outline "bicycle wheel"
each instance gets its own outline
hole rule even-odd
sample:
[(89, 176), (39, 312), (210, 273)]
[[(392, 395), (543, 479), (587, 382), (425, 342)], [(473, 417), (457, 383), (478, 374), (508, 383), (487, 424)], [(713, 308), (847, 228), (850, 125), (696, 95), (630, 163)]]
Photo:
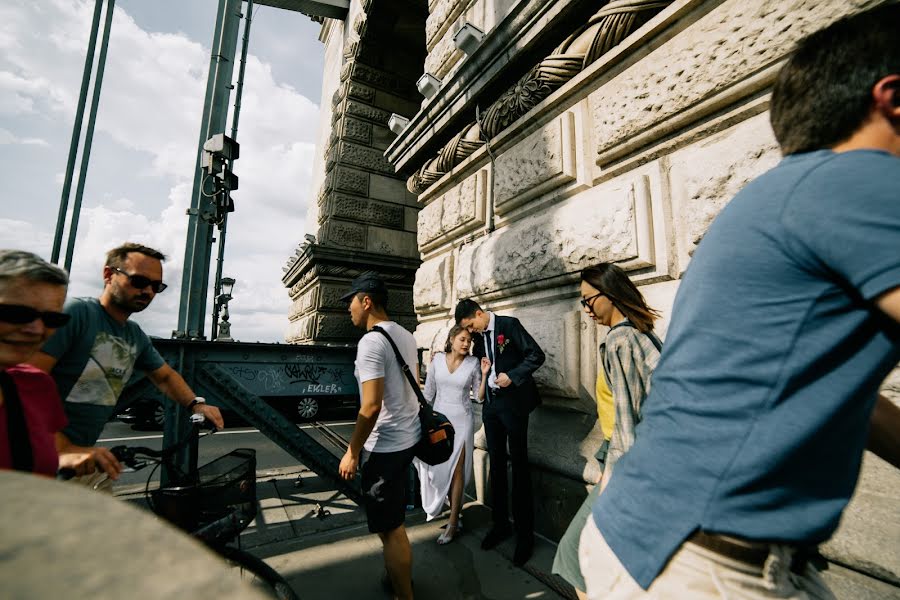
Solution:
[(252, 584), (257, 586), (273, 597), (279, 600), (299, 600), (299, 598), (281, 575), (262, 560), (246, 551), (232, 546), (216, 547), (216, 551), (234, 566), (246, 572)]

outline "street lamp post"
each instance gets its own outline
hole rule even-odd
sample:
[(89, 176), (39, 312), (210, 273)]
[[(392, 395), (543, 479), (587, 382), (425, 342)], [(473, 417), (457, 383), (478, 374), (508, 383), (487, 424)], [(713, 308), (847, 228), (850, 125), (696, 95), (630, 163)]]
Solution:
[(232, 291), (235, 283), (235, 279), (228, 277), (221, 278), (221, 292), (216, 298), (217, 305), (221, 306), (221, 319), (217, 325), (217, 330), (216, 341), (234, 341), (230, 334), (230, 329), (231, 325), (229, 319), (228, 303), (232, 298)]

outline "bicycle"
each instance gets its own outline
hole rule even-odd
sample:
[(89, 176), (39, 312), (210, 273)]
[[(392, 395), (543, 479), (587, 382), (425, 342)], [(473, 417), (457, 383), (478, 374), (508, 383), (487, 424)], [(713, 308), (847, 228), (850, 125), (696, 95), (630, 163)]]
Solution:
[[(150, 465), (155, 465), (147, 480), (145, 496), (152, 511), (199, 540), (231, 564), (255, 577), (258, 585), (280, 600), (299, 600), (287, 581), (265, 562), (241, 548), (231, 545), (256, 516), (258, 508), (256, 493), (256, 453), (254, 449), (240, 448), (223, 455), (198, 468), (195, 473), (182, 471), (175, 463), (174, 456), (192, 439), (198, 439), (214, 433), (214, 427), (201, 437), (200, 427), (205, 421), (202, 415), (191, 415), (191, 432), (182, 440), (161, 450), (138, 446), (116, 446), (109, 449), (129, 471), (138, 471)], [(158, 466), (167, 466), (170, 481), (151, 491), (150, 482)]]

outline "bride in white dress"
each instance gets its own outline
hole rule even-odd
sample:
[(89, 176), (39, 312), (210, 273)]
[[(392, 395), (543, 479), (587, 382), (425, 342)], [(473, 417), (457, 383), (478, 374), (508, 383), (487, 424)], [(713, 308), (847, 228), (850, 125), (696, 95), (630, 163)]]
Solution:
[(486, 376), (492, 364), (486, 357), (480, 360), (468, 354), (472, 336), (464, 329), (456, 325), (451, 330), (445, 346), (445, 352), (436, 354), (429, 365), (424, 392), (427, 401), (432, 404), (435, 410), (445, 415), (455, 427), (454, 448), (451, 458), (443, 464), (431, 466), (414, 459), (419, 476), (422, 504), (429, 521), (438, 516), (449, 502), (450, 514), (447, 526), (437, 541), (440, 545), (452, 541), (461, 527), (460, 519), (463, 491), (472, 478), (474, 438), (474, 419), (470, 391), (481, 402), (484, 397)]

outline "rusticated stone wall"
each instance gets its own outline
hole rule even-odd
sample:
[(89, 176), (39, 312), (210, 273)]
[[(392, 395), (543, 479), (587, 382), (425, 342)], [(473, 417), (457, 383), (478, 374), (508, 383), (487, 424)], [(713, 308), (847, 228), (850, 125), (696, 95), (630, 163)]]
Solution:
[[(600, 439), (592, 393), (598, 367), (597, 345), (605, 334), (581, 315), (577, 287), (579, 269), (598, 261), (614, 261), (628, 271), (649, 301), (665, 315), (659, 326), (664, 334), (678, 283), (698, 242), (717, 213), (744, 184), (775, 165), (781, 157), (768, 124), (769, 89), (783, 58), (799, 38), (841, 17), (878, 4), (880, 0), (679, 0), (664, 2), (616, 0), (590, 8), (597, 13), (570, 17), (570, 31), (541, 33), (541, 17), (525, 19), (524, 0), (431, 0), (425, 26), (427, 57), (423, 68), (444, 79), (441, 94), (423, 103), (409, 130), (392, 143), (386, 153), (411, 176), (408, 185), (418, 196), (417, 244), (422, 257), (413, 288), (418, 346), (431, 350), (443, 345), (457, 300), (470, 296), (499, 313), (519, 317), (546, 351), (548, 361), (536, 374), (546, 401), (533, 415), (529, 434), (530, 458), (539, 474), (539, 528), (552, 537), (560, 535), (598, 473), (592, 454)], [(867, 457), (861, 485), (837, 536), (823, 549), (831, 562), (828, 578), (840, 598), (899, 598), (900, 574), (900, 477), (874, 457)], [(503, 64), (514, 65), (518, 46), (511, 45), (501, 59), (463, 55), (452, 46), (452, 36), (464, 19), (487, 31), (486, 46), (507, 38), (540, 40), (542, 35), (559, 35), (542, 46), (555, 49), (529, 71), (503, 72)], [(476, 437), (476, 492), (486, 502), (488, 471), (483, 436)], [(447, 118), (444, 106), (466, 106), (471, 95), (485, 111)], [(479, 77), (500, 71), (494, 78), (518, 82), (500, 95)], [(559, 2), (534, 0), (544, 15), (564, 15)], [(613, 36), (611, 23), (629, 19), (627, 35)], [(885, 392), (900, 398), (896, 376)], [(478, 61), (478, 69), (466, 69), (466, 61)]]
[(354, 329), (339, 298), (353, 277), (370, 270), (380, 273), (389, 283), (391, 317), (413, 329), (416, 325), (411, 293), (416, 270), (420, 262), (416, 239), (416, 222), (419, 205), (383, 154), (393, 137), (387, 128), (391, 113), (410, 116), (419, 108), (414, 83), (424, 60), (423, 30), (426, 4), (412, 2), (402, 8), (388, 1), (352, 2), (347, 21), (326, 20), (321, 38), (326, 44), (327, 73), (323, 97), (327, 102), (314, 179), (317, 202), (309, 213), (317, 232), (314, 239), (303, 242), (286, 266), (284, 280), (293, 301), (289, 314), (290, 324), (285, 340), (296, 343), (354, 341), (362, 333)]

